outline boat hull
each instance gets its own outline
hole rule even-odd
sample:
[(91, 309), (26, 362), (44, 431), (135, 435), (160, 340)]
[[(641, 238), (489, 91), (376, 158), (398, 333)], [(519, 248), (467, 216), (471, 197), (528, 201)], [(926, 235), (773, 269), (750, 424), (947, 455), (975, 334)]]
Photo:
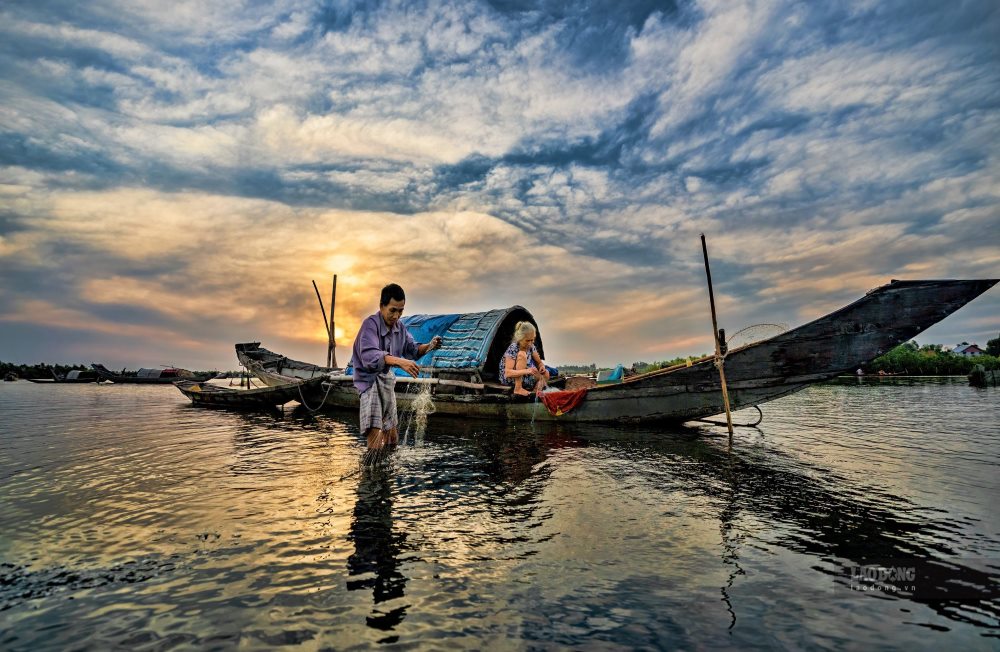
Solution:
[[(432, 392), (432, 411), (435, 416), (443, 415), (500, 420), (563, 421), (578, 422), (681, 422), (717, 414), (723, 410), (718, 391), (695, 392), (685, 385), (671, 387), (663, 386), (639, 391), (623, 386), (591, 389), (580, 405), (568, 413), (555, 415), (533, 397), (515, 398), (507, 394), (457, 394)], [(323, 383), (323, 391), (306, 394), (306, 403), (312, 410), (327, 409), (358, 410), (360, 395), (350, 382)], [(748, 388), (730, 392), (731, 400), (738, 399), (741, 406), (753, 406), (804, 389), (809, 384), (787, 384), (777, 388)], [(405, 382), (396, 382), (397, 408), (402, 412), (413, 409), (419, 390)]]

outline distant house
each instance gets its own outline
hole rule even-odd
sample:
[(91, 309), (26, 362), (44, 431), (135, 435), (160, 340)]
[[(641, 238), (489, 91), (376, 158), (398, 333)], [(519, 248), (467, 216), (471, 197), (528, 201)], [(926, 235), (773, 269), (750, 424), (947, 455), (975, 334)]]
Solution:
[(952, 349), (952, 353), (963, 356), (970, 357), (980, 356), (985, 354), (985, 351), (975, 344), (961, 344)]

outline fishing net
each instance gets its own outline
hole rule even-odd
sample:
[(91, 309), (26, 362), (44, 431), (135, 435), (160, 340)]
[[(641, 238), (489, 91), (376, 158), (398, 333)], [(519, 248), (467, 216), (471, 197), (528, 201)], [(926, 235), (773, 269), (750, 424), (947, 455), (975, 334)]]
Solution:
[(430, 384), (422, 384), (411, 404), (408, 423), (404, 432), (404, 440), (411, 432), (411, 426), (415, 441), (421, 441), (426, 430), (427, 420), (429, 415), (435, 413), (435, 408), (432, 397)]
[(788, 330), (788, 325), (780, 323), (775, 324), (769, 323), (751, 325), (730, 335), (727, 339), (727, 345), (730, 350), (772, 338)]

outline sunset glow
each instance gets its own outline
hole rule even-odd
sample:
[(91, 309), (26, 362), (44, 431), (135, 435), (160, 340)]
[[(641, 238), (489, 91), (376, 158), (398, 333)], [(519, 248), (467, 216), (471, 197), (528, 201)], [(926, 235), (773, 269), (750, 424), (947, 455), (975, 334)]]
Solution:
[[(294, 358), (323, 362), (327, 336), (310, 281), (315, 279), (329, 311), (331, 277), (338, 274), (335, 320), (338, 362), (345, 364), (360, 321), (377, 309), (379, 288), (396, 281), (407, 290), (406, 314), (467, 312), (520, 304), (536, 315), (551, 362), (611, 364), (707, 353), (713, 344), (698, 233), (707, 234), (721, 325), (731, 332), (759, 322), (801, 325), (895, 278), (996, 278), (1000, 272), (1000, 189), (997, 42), (998, 16), (993, 3), (931, 4), (916, 12), (909, 4), (750, 2), (629, 3), (547, 9), (484, 3), (418, 3), (408, 8), (345, 3), (321, 11), (316, 3), (290, 0), (264, 5), (106, 2), (49, 6), (13, 3), (0, 10), (0, 176), (0, 360), (20, 362), (106, 362), (110, 367), (174, 364), (197, 369), (237, 367), (232, 344), (253, 339)], [(1000, 293), (992, 291), (918, 339), (946, 344), (984, 342), (1000, 333)]]

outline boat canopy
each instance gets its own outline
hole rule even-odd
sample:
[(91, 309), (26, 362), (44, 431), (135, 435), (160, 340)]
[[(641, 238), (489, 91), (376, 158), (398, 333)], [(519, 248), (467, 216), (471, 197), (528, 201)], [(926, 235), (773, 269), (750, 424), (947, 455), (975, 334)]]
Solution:
[[(487, 377), (497, 377), (501, 357), (511, 342), (516, 324), (521, 321), (528, 321), (536, 327), (536, 345), (540, 356), (544, 358), (544, 352), (540, 330), (534, 317), (522, 306), (512, 306), (483, 312), (439, 315), (411, 315), (401, 319), (417, 343), (427, 343), (436, 335), (442, 336), (442, 347), (426, 354), (415, 361), (423, 368), (432, 368), (436, 371), (478, 372)], [(394, 372), (400, 376), (407, 375), (401, 369), (395, 368)], [(430, 375), (425, 372), (422, 376)]]

